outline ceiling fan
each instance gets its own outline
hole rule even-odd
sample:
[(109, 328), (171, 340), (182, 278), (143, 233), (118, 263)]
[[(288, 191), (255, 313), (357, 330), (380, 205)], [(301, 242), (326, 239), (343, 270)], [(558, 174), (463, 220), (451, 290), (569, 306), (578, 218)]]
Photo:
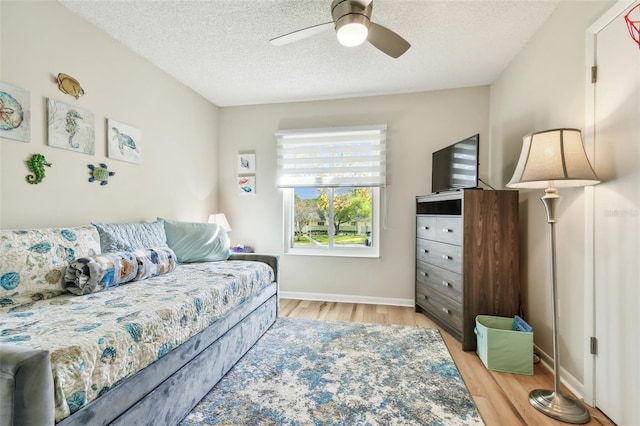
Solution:
[(345, 46), (356, 46), (361, 44), (366, 40), (379, 50), (392, 57), (397, 58), (406, 52), (411, 45), (399, 35), (387, 28), (371, 21), (372, 6), (372, 0), (333, 0), (331, 4), (331, 12), (333, 21), (320, 24), (305, 28), (271, 39), (271, 43), (278, 46), (287, 44), (321, 33), (333, 25), (339, 42)]

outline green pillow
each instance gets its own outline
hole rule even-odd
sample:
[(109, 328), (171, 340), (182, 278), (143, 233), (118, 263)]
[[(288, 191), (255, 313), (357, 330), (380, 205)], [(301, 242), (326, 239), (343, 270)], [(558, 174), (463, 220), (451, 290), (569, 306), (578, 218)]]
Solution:
[(182, 222), (158, 218), (159, 220), (163, 220), (167, 241), (167, 245), (173, 250), (176, 255), (178, 262), (182, 263), (216, 261), (225, 260), (231, 255), (229, 238), (225, 230), (217, 224), (203, 223)]

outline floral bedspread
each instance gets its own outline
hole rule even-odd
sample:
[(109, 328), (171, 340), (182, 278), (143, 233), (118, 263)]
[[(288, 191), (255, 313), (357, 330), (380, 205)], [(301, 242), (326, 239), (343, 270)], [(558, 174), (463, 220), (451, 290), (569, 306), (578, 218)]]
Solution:
[(235, 307), (259, 292), (275, 280), (273, 270), (263, 262), (229, 261), (186, 264), (180, 265), (169, 274), (131, 283), (104, 291), (83, 296), (67, 294), (18, 306), (0, 308), (0, 342), (32, 348), (46, 349), (50, 351), (55, 390), (56, 422), (61, 420), (172, 350), (225, 315)]

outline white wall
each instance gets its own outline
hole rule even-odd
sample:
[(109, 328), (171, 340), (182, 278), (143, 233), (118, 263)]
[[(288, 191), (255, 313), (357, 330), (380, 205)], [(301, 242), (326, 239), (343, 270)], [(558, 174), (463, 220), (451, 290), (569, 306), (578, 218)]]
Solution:
[[(218, 108), (60, 5), (51, 1), (1, 1), (1, 81), (31, 91), (31, 143), (4, 139), (0, 140), (0, 228), (68, 226), (97, 221), (149, 221), (161, 216), (183, 220), (203, 221), (217, 207), (217, 148)], [(95, 114), (96, 154), (88, 155), (47, 146), (46, 101), (47, 97), (91, 111)], [(108, 117), (142, 129), (142, 163), (138, 165), (106, 158), (106, 121)], [(33, 153), (41, 153), (53, 164), (42, 183), (32, 186), (24, 180), (29, 170), (24, 163)], [(78, 101), (58, 90), (55, 76), (62, 71), (76, 78), (87, 92)], [(89, 172), (87, 165), (104, 162), (116, 173), (106, 186), (88, 182)]]
[[(281, 129), (311, 128), (386, 123), (388, 127), (387, 146), (388, 175), (386, 228), (380, 237), (381, 255), (379, 259), (364, 259), (284, 255), (281, 259), (282, 265), (281, 286), (283, 291), (345, 295), (413, 304), (415, 256), (415, 196), (431, 193), (431, 155), (433, 151), (476, 133), (481, 134), (481, 176), (485, 177), (488, 147), (489, 87), (483, 87), (410, 94), (327, 101), (226, 108), (220, 110), (219, 161), (220, 208), (230, 219), (232, 244), (253, 244), (257, 251), (283, 253), (283, 216), (282, 193), (276, 187), (276, 144), (274, 132)], [(235, 186), (237, 153), (256, 151), (256, 196), (248, 197), (238, 194)]]
[[(585, 128), (585, 34), (586, 28), (611, 6), (611, 1), (581, 1), (577, 2), (561, 2), (556, 11), (495, 82), (491, 86), (491, 130), (490, 175), (493, 182), (503, 185), (509, 182), (519, 155), (523, 136), (534, 131), (560, 127)], [(584, 190), (580, 188), (560, 189), (563, 200), (559, 207), (556, 229), (559, 298), (560, 356), (562, 366), (581, 384), (583, 380), (584, 317)], [(535, 342), (546, 354), (552, 354), (551, 305), (547, 224), (543, 205), (539, 199), (544, 193), (540, 191), (520, 191), (521, 264), (523, 305), (527, 319), (534, 329)]]

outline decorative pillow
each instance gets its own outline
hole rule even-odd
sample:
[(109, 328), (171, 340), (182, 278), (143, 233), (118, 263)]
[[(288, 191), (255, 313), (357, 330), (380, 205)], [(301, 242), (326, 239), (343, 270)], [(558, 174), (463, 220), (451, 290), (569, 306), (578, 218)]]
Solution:
[(102, 253), (123, 251), (128, 250), (133, 250), (141, 248), (156, 247), (167, 247), (167, 242), (164, 227), (162, 221), (147, 223), (92, 223), (97, 229), (100, 236), (100, 243)]
[(113, 253), (105, 253), (91, 257), (80, 258), (73, 261), (68, 265), (65, 274), (66, 289), (70, 292), (77, 295), (81, 295), (93, 293), (134, 280), (138, 272), (138, 263), (136, 258), (132, 252), (115, 252)]
[(16, 305), (49, 298), (64, 293), (65, 289), (63, 278), (66, 267), (70, 261), (78, 257), (93, 256), (101, 253), (99, 236), (95, 227), (90, 225), (76, 227), (11, 230), (0, 230), (0, 305)]
[(135, 280), (142, 280), (171, 272), (176, 268), (177, 264), (176, 256), (172, 249), (168, 247), (156, 247), (158, 248), (138, 249), (134, 251), (138, 266), (138, 271)]
[(175, 252), (178, 262), (183, 263), (227, 260), (231, 253), (229, 239), (225, 230), (217, 224), (182, 222), (157, 218), (163, 220), (167, 239), (168, 246)]

